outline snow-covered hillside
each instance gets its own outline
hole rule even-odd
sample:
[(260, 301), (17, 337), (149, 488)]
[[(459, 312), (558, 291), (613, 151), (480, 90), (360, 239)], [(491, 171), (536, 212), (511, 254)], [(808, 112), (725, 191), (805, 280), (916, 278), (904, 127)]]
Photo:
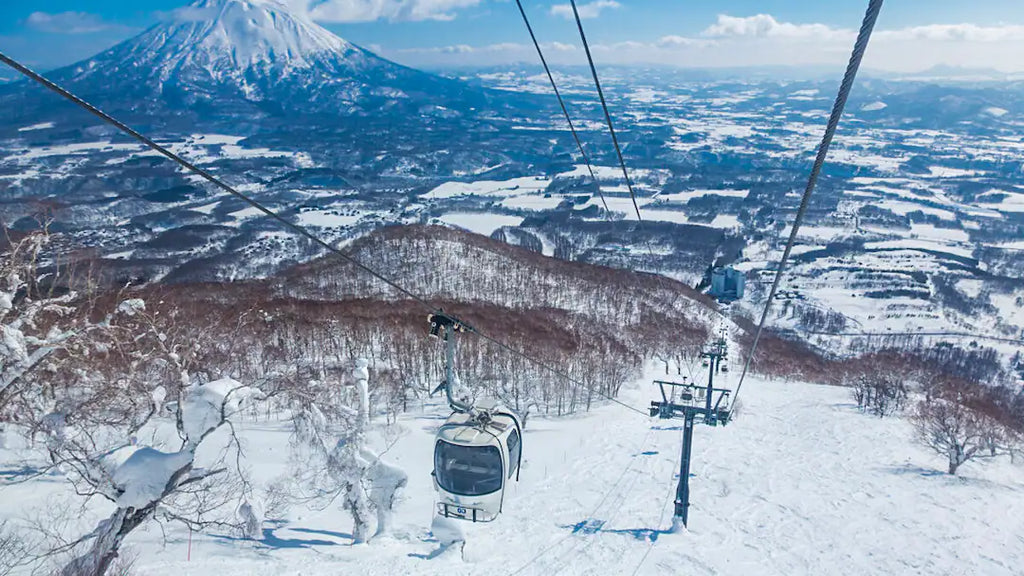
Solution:
[[(943, 460), (911, 443), (910, 425), (899, 419), (877, 419), (857, 412), (846, 389), (795, 383), (752, 380), (745, 385), (742, 412), (727, 428), (696, 428), (689, 532), (669, 533), (680, 446), (680, 422), (649, 419), (610, 404), (573, 419), (532, 418), (525, 434), (523, 475), (507, 499), (504, 514), (491, 525), (460, 524), (467, 538), (463, 558), (456, 549), (444, 550), (431, 532), (433, 497), (431, 478), (433, 433), (447, 412), (435, 402), (412, 410), (389, 429), (377, 418), (378, 442), (391, 444), (386, 457), (410, 475), (399, 505), (394, 536), (350, 547), (351, 519), (333, 507), (320, 511), (300, 506), (266, 525), (259, 543), (213, 534), (193, 534), (175, 525), (152, 525), (129, 538), (139, 574), (330, 574), (355, 572), (366, 575), (445, 574), (814, 574), (983, 574), (993, 576), (1019, 574), (1024, 561), (1024, 471), (1008, 461), (967, 465), (959, 478), (942, 473)], [(264, 486), (287, 472), (288, 424), (262, 420), (243, 424), (245, 448), (258, 484)], [(7, 518), (26, 518), (36, 510), (79, 501), (61, 479), (45, 476), (5, 490), (0, 512)], [(643, 407), (658, 392), (646, 379), (623, 392), (622, 400)], [(16, 466), (10, 449), (1, 453), (7, 474)], [(97, 506), (81, 514), (86, 525), (102, 512)]]

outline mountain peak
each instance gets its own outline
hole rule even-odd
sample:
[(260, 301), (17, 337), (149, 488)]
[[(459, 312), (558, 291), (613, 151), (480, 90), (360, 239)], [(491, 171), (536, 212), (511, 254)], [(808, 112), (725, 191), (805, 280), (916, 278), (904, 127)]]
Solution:
[[(122, 46), (119, 56), (133, 67), (148, 67), (166, 76), (184, 68), (197, 67), (216, 77), (243, 76), (254, 69), (263, 73), (273, 68), (277, 75), (296, 69), (306, 69), (325, 58), (344, 57), (355, 49), (352, 45), (314, 22), (305, 15), (276, 0), (199, 0), (188, 6), (174, 11), (165, 20)], [(88, 61), (78, 69), (81, 75), (87, 75), (95, 65)]]

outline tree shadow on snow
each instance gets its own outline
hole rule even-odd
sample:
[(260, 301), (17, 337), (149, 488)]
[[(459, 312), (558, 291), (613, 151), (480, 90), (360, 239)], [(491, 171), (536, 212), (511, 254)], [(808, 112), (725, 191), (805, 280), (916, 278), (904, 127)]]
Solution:
[(413, 417), (414, 420), (427, 421), (444, 421), (448, 419), (448, 415), (444, 414), (431, 414), (423, 413), (425, 414), (420, 414)]
[(349, 533), (325, 530), (321, 530), (306, 528), (290, 528), (291, 531), (312, 534), (318, 534), (351, 540), (354, 537)]
[(408, 557), (416, 558), (426, 560), (431, 560), (440, 556), (449, 550), (453, 545), (451, 544), (443, 544), (433, 551), (428, 554), (412, 553), (407, 554)]
[(48, 476), (54, 478), (59, 481), (65, 481), (64, 475), (54, 469), (46, 467), (38, 467), (30, 465), (21, 465), (23, 466), (0, 469), (0, 479), (7, 481), (21, 480), (31, 477), (36, 477), (45, 480)]
[(443, 555), (450, 550), (454, 549), (459, 550), (465, 543), (461, 541), (450, 543), (440, 543), (440, 541), (434, 538), (426, 538), (423, 542), (430, 542), (439, 544), (438, 548), (427, 554), (415, 553), (408, 553), (407, 556), (424, 560), (431, 560)]
[(574, 534), (594, 535), (598, 533), (625, 534), (642, 541), (656, 542), (660, 535), (670, 533), (670, 530), (663, 530), (646, 528), (628, 529), (604, 529), (605, 520), (587, 519), (572, 525), (563, 525), (562, 528), (571, 529)]
[[(342, 544), (333, 540), (294, 538), (281, 538), (276, 535), (275, 531), (286, 527), (284, 521), (277, 520), (265, 522), (269, 527), (263, 528), (261, 541), (251, 541), (260, 547), (274, 549), (307, 549), (319, 546), (336, 546)], [(351, 535), (346, 533), (302, 528), (287, 528), (292, 531), (313, 534), (320, 534), (340, 538), (351, 539)], [(220, 540), (234, 542), (251, 540), (246, 538), (242, 538), (225, 535), (219, 535), (213, 534), (212, 538)]]
[(630, 535), (636, 539), (643, 541), (656, 542), (659, 536), (663, 534), (668, 534), (672, 532), (668, 530), (642, 528), (638, 529), (616, 529), (602, 530), (602, 532), (609, 533)]
[[(990, 490), (998, 490), (1017, 491), (1016, 487), (980, 477), (972, 476), (970, 470), (965, 473), (961, 472), (956, 475), (950, 475), (944, 470), (936, 468), (929, 468), (907, 464), (899, 466), (882, 467), (881, 470), (894, 474), (918, 476), (928, 478), (935, 478), (948, 484), (959, 485), (969, 484), (978, 487), (983, 487)], [(975, 465), (983, 465), (982, 462)]]
[(938, 477), (949, 476), (944, 472), (934, 468), (928, 468), (911, 465), (905, 465), (901, 466), (884, 467), (883, 470), (894, 474), (905, 475), (917, 475), (925, 477)]

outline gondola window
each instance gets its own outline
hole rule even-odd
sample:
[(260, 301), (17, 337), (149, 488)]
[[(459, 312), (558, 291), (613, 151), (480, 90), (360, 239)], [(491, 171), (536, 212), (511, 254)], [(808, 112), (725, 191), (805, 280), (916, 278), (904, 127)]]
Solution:
[(503, 471), (501, 452), (495, 446), (462, 446), (438, 440), (435, 452), (435, 471), (437, 481), (441, 488), (451, 493), (466, 496), (478, 496), (492, 493), (502, 489)]

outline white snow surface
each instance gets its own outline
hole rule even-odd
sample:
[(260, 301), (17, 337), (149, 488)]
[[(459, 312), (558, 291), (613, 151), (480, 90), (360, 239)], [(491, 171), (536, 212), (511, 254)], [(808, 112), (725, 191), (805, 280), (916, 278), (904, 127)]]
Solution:
[[(996, 190), (994, 190), (978, 196), (980, 206), (1000, 211), (1006, 213), (1012, 212), (1019, 213), (1024, 212), (1024, 193)], [(997, 195), (1001, 198), (996, 202), (988, 201), (988, 199)]]
[(524, 217), (493, 213), (485, 213), (453, 212), (439, 217), (440, 222), (478, 234), (488, 236), (499, 228), (507, 226), (515, 227), (523, 223)]
[(502, 181), (494, 181), (484, 180), (469, 182), (445, 182), (422, 196), (423, 199), (438, 199), (472, 195), (479, 195), (483, 196), (496, 195), (511, 196), (523, 194), (535, 194), (545, 190), (551, 181), (543, 177), (528, 176)]
[(307, 227), (342, 227), (349, 226), (356, 223), (362, 218), (362, 214), (339, 214), (331, 211), (323, 210), (313, 210), (304, 212), (298, 215), (297, 220), (299, 225)]
[[(510, 574), (519, 569), (522, 575), (685, 574), (743, 575), (756, 574), (900, 574), (1018, 576), (1024, 561), (1024, 469), (1005, 460), (965, 464), (958, 478), (945, 475), (943, 458), (912, 443), (910, 425), (901, 418), (880, 419), (860, 414), (851, 402), (849, 389), (753, 378), (743, 386), (741, 415), (727, 427), (697, 426), (693, 448), (689, 531), (669, 534), (681, 436), (681, 422), (650, 419), (614, 405), (600, 406), (590, 413), (565, 419), (531, 416), (523, 437), (524, 459), (521, 477), (506, 494), (503, 514), (493, 524), (433, 523), (432, 451), (435, 431), (448, 412), (439, 402), (402, 414), (387, 451), (388, 461), (408, 472), (408, 485), (399, 497), (392, 535), (352, 547), (350, 517), (333, 506), (322, 512), (297, 505), (284, 518), (269, 519), (260, 543), (198, 532), (191, 537), (191, 560), (187, 560), (189, 531), (175, 524), (141, 527), (126, 542), (140, 555), (134, 570), (153, 576), (243, 574), (256, 576), (285, 574), (436, 575)], [(283, 421), (238, 424), (257, 486), (264, 487), (287, 470), (289, 429)], [(80, 502), (63, 483), (42, 476), (24, 484), (5, 487), (0, 509), (3, 518), (15, 518), (54, 501)], [(654, 386), (646, 382), (624, 390), (620, 400), (640, 408), (659, 395)]]

